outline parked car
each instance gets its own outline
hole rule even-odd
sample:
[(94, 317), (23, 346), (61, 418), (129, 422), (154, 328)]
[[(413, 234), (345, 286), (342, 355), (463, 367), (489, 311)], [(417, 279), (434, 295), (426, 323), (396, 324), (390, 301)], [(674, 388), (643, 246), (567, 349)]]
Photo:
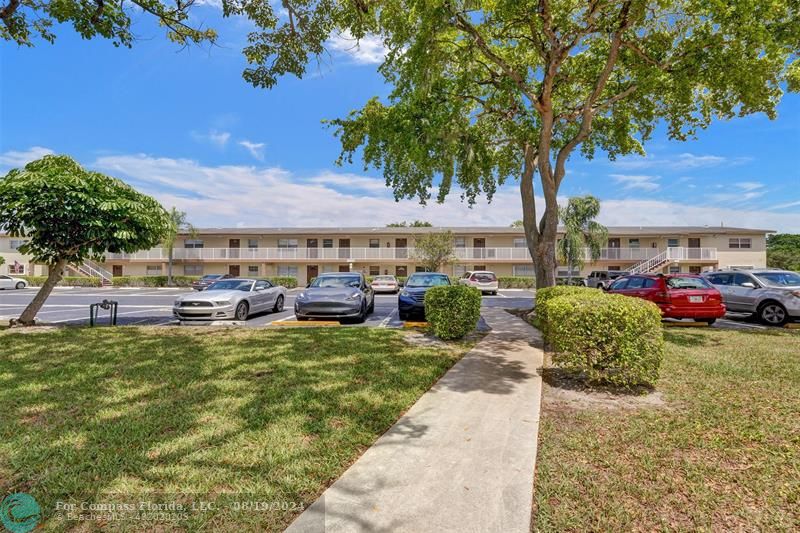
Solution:
[(609, 286), (613, 280), (617, 279), (623, 276), (627, 276), (629, 273), (625, 271), (617, 271), (599, 270), (597, 271), (592, 271), (587, 278), (586, 277), (582, 285), (592, 288), (605, 288)]
[(227, 279), (231, 279), (233, 276), (226, 274), (209, 274), (202, 277), (202, 278), (191, 283), (192, 289), (200, 291), (207, 289), (212, 283), (222, 280)]
[(396, 277), (392, 275), (380, 275), (373, 277), (371, 285), (375, 293), (391, 293), (395, 294), (399, 292), (400, 288), (400, 284)]
[(488, 271), (468, 271), (458, 280), (460, 285), (461, 284), (477, 288), (483, 293), (487, 293), (495, 295), (497, 294), (499, 287), (497, 278), (494, 272)]
[(655, 303), (661, 311), (662, 317), (667, 318), (683, 319), (687, 318), (711, 324), (726, 314), (726, 306), (722, 303), (722, 294), (701, 276), (692, 274), (671, 274), (667, 275), (633, 275), (622, 277), (611, 283), (607, 290), (608, 292), (646, 299)]
[(791, 319), (800, 319), (800, 274), (791, 271), (763, 269), (765, 270), (736, 270), (707, 272), (702, 275), (721, 292), (728, 310), (733, 312), (752, 313), (766, 325), (781, 326)]
[(448, 275), (441, 273), (414, 273), (408, 277), (404, 288), (400, 293), (398, 299), (398, 308), (400, 320), (407, 320), (413, 314), (419, 314), (424, 316), (425, 308), (424, 303), (425, 293), (431, 288), (436, 286), (451, 285), (451, 283)]
[(12, 277), (7, 275), (0, 275), (0, 290), (7, 289), (23, 289), (27, 287), (28, 283), (24, 279)]
[(299, 293), (295, 301), (295, 315), (298, 320), (307, 320), (313, 318), (325, 318), (344, 319), (353, 318), (360, 322), (364, 322), (369, 314), (374, 311), (374, 292), (372, 288), (367, 282), (363, 274), (351, 272), (352, 273), (324, 273), (313, 279), (303, 291)]
[(269, 280), (261, 279), (245, 279), (229, 278), (212, 283), (208, 288), (199, 293), (192, 293), (180, 296), (176, 300), (173, 307), (173, 315), (182, 320), (210, 320), (227, 319), (246, 320), (250, 314), (266, 311), (282, 312), (286, 298), (286, 287), (273, 285)]

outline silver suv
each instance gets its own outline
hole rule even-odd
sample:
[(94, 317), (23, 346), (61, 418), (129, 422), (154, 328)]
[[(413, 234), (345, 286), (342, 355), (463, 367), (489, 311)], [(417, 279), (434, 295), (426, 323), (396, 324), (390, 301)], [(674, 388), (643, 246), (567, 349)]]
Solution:
[(592, 288), (605, 288), (618, 278), (629, 274), (625, 271), (608, 271), (604, 270), (602, 271), (592, 271), (587, 278), (583, 281), (584, 286)]
[(729, 311), (755, 314), (763, 323), (775, 326), (781, 326), (791, 319), (800, 319), (800, 274), (789, 271), (764, 269), (766, 270), (732, 270), (708, 272), (701, 274), (719, 290)]

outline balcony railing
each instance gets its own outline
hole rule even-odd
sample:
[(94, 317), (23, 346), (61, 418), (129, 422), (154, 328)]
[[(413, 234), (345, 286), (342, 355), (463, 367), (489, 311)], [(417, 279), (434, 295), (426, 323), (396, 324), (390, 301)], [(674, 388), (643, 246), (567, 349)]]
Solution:
[[(227, 261), (246, 262), (269, 261), (338, 261), (342, 262), (376, 260), (392, 261), (397, 260), (412, 260), (417, 256), (415, 248), (368, 248), (353, 247), (349, 248), (174, 248), (173, 259), (177, 261)], [(487, 261), (511, 261), (530, 262), (531, 258), (527, 248), (515, 247), (496, 247), (494, 248), (454, 248), (454, 255), (458, 261), (464, 262)], [(651, 259), (665, 251), (653, 248), (602, 248), (599, 261), (637, 262)], [(107, 254), (107, 261), (119, 260), (165, 262), (168, 257), (168, 249), (155, 248), (150, 250), (129, 254)], [(716, 260), (716, 248), (670, 248), (670, 253), (677, 260)], [(591, 262), (590, 250), (584, 249), (584, 261)]]

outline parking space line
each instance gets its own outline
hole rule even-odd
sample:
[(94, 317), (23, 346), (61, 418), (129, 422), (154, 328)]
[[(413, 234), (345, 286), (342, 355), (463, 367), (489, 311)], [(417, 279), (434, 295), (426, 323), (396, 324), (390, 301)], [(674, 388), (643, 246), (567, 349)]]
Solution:
[(382, 328), (386, 328), (388, 324), (391, 320), (393, 316), (397, 313), (397, 309), (393, 309), (390, 313), (390, 314), (386, 316), (382, 322), (380, 323), (378, 327)]
[(296, 318), (295, 314), (278, 320), (272, 321), (275, 322), (282, 322), (286, 321), (295, 320)]

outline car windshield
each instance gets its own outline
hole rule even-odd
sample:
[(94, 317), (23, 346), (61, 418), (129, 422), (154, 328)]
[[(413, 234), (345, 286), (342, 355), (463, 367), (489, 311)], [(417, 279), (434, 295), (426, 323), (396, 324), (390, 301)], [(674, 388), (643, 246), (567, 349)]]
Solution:
[(473, 274), (474, 279), (480, 282), (492, 282), (496, 281), (496, 277), (494, 273), (490, 272), (482, 272)]
[(373, 281), (395, 281), (395, 278), (392, 276), (378, 276), (374, 277)]
[(253, 285), (254, 281), (242, 280), (223, 280), (212, 283), (208, 288), (207, 291), (224, 290), (235, 290), (249, 292)]
[(679, 276), (666, 278), (667, 287), (671, 289), (707, 289), (714, 288), (704, 279), (699, 277)]
[(754, 274), (756, 278), (757, 278), (764, 283), (769, 285), (784, 286), (800, 286), (800, 274), (792, 272), (771, 272), (769, 273), (762, 273)]
[(414, 274), (408, 278), (406, 285), (408, 287), (429, 287), (446, 285), (450, 285), (449, 277), (439, 274)]
[(311, 282), (310, 287), (319, 288), (336, 288), (359, 287), (361, 283), (359, 276), (347, 275), (349, 276), (324, 276), (318, 277)]

